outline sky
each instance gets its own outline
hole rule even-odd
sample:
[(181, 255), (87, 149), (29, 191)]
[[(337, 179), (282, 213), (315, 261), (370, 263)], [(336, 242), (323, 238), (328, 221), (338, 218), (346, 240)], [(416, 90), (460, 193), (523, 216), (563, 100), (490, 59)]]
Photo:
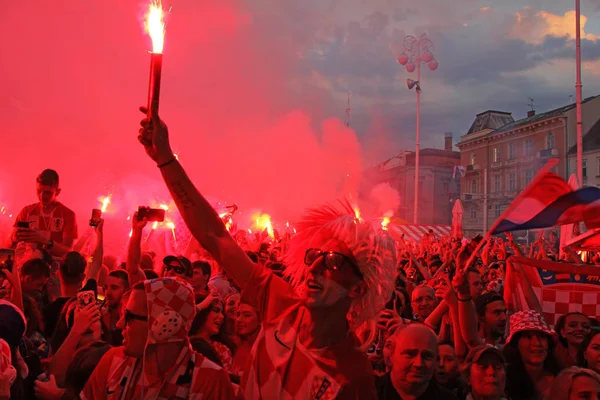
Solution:
[[(169, 127), (173, 147), (196, 184), (214, 202), (235, 202), (249, 213), (257, 210), (292, 219), (308, 206), (357, 192), (362, 170), (414, 146), (416, 94), (406, 88), (406, 78), (417, 78), (397, 62), (404, 36), (427, 34), (435, 46), (433, 54), (440, 66), (434, 72), (422, 65), (421, 147), (443, 148), (443, 132), (453, 132), (455, 142), (467, 131), (477, 113), (490, 109), (512, 112), (515, 119), (525, 117), (531, 97), (538, 113), (566, 104), (575, 92), (574, 1), (549, 0), (419, 0), (308, 0), (300, 2), (268, 0), (164, 0), (165, 7), (172, 7), (167, 21), (161, 97), (161, 117)], [(136, 141), (141, 114), (136, 108), (146, 102), (150, 42), (142, 27), (148, 2), (127, 0), (0, 0), (0, 47), (3, 51), (0, 67), (0, 114), (3, 155), (0, 159), (0, 203), (12, 212), (35, 200), (34, 179), (43, 168), (55, 168), (61, 176), (62, 202), (74, 208), (83, 224), (90, 209), (98, 206), (98, 197), (112, 192), (116, 198), (110, 210), (119, 216), (128, 214), (134, 207), (168, 198), (158, 171)], [(583, 97), (600, 94), (600, 0), (582, 0)], [(351, 96), (351, 127), (344, 126), (348, 92)]]

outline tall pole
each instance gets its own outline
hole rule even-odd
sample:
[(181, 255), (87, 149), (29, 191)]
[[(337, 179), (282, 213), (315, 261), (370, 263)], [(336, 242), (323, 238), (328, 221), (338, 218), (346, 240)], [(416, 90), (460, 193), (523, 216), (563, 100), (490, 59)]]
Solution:
[(423, 34), (418, 38), (409, 35), (404, 38), (403, 45), (404, 51), (398, 58), (398, 62), (402, 65), (406, 67), (407, 72), (411, 73), (417, 70), (417, 82), (407, 78), (407, 85), (409, 90), (414, 87), (416, 90), (416, 130), (415, 153), (415, 177), (414, 200), (413, 223), (418, 224), (419, 192), (420, 145), (420, 98), (421, 88), (420, 84), (421, 74), (421, 63), (425, 62), (432, 71), (437, 69), (439, 64), (435, 59), (433, 55), (434, 48), (433, 44), (426, 34)]
[[(420, 136), (420, 88), (419, 85), (416, 89), (416, 133), (415, 156), (415, 178), (414, 201), (414, 213), (413, 224), (418, 224), (418, 210), (419, 188), (419, 170), (420, 146), (419, 142)], [(420, 81), (421, 65), (421, 50), (419, 45), (418, 50), (416, 61), (417, 75), (417, 81), (421, 82)]]
[(580, 187), (583, 186), (582, 151), (582, 93), (581, 64), (581, 54), (580, 31), (580, 0), (575, 0), (576, 4), (576, 131), (577, 161), (577, 175)]

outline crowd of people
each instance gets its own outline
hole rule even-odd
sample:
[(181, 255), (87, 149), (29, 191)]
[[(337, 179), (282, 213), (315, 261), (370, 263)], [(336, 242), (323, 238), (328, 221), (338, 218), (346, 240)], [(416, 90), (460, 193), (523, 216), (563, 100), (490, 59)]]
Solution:
[[(595, 317), (576, 312), (562, 315), (553, 327), (544, 320), (541, 305), (524, 272), (511, 256), (528, 254), (532, 258), (559, 259), (559, 250), (564, 250), (564, 262), (583, 263), (576, 252), (559, 248), (556, 236), (541, 237), (527, 249), (509, 235), (479, 243), (484, 238), (438, 237), (431, 232), (418, 241), (392, 236), (381, 224), (358, 217), (348, 202), (311, 209), (297, 224), (297, 233), (288, 240), (254, 243), (246, 234), (231, 234), (213, 207), (194, 186), (170, 148), (167, 126), (155, 114), (142, 121), (138, 139), (158, 168), (197, 246), (185, 254), (160, 257), (144, 248), (142, 238), (149, 221), (134, 213), (126, 259), (120, 264), (113, 255), (104, 254), (104, 219), (94, 226), (95, 244), (89, 253), (76, 246), (78, 232), (74, 212), (56, 200), (60, 193), (59, 175), (53, 170), (44, 170), (37, 179), (38, 202), (24, 208), (17, 217), (9, 242), (15, 257), (4, 260), (0, 276), (0, 399), (436, 399), (498, 400), (503, 399), (600, 399), (600, 327)], [(586, 262), (600, 266), (600, 256), (594, 255)], [(525, 302), (513, 301), (517, 286)]]

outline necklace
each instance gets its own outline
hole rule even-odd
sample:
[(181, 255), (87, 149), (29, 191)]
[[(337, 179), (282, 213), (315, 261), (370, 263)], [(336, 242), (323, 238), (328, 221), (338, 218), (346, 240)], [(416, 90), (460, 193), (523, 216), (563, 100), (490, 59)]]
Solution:
[[(51, 223), (54, 213), (56, 209), (55, 205), (50, 213), (44, 213), (43, 207), (41, 203), (39, 203), (40, 213), (40, 217), (44, 223), (44, 225), (47, 231), (51, 231)], [(40, 230), (42, 230), (40, 226)]]

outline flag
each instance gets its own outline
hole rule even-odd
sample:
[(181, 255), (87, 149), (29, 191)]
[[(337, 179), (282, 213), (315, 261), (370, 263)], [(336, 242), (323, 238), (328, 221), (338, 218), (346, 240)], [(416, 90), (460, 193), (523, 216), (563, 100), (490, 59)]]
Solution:
[(464, 166), (454, 166), (453, 170), (453, 174), (452, 179), (455, 179), (457, 174), (457, 171), (460, 176), (460, 177), (464, 177), (465, 175), (466, 170)]
[(509, 212), (503, 214), (500, 221), (496, 225), (493, 234), (511, 231), (538, 229), (590, 220), (596, 220), (600, 210), (600, 189), (593, 187), (587, 187), (575, 190), (562, 178), (556, 174), (546, 171), (530, 189), (520, 194), (511, 204)]
[(522, 257), (514, 256), (514, 260), (523, 266), (526, 278), (530, 283), (541, 305), (544, 318), (548, 324), (555, 325), (560, 316), (572, 312), (580, 312), (592, 318), (600, 317), (600, 270), (595, 266), (538, 260)]

